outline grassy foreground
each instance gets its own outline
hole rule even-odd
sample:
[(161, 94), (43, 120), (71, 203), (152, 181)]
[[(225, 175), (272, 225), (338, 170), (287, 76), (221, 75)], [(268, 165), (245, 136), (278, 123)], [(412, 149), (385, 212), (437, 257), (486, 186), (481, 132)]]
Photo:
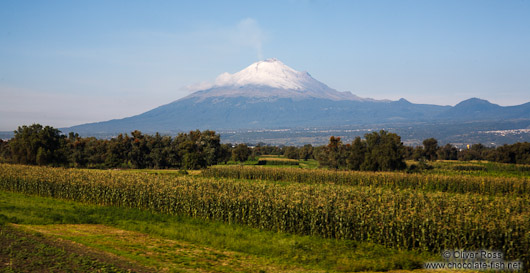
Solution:
[[(432, 260), (437, 258), (429, 254), (391, 249), (370, 243), (360, 243), (348, 240), (325, 239), (315, 236), (303, 236), (259, 230), (243, 226), (180, 216), (173, 216), (134, 209), (89, 205), (75, 202), (0, 191), (0, 221), (4, 223), (14, 223), (27, 225), (74, 224), (101, 224), (129, 231), (141, 232), (159, 240), (175, 240), (194, 249), (206, 249), (215, 255), (220, 255), (219, 259), (225, 259), (226, 253), (231, 253), (233, 267), (224, 267), (209, 263), (201, 264), (190, 257), (186, 265), (186, 255), (172, 258), (177, 261), (154, 262), (137, 252), (132, 251), (116, 250), (115, 254), (123, 255), (147, 267), (171, 268), (173, 263), (190, 266), (196, 270), (231, 272), (247, 271), (240, 261), (244, 261), (253, 268), (267, 272), (290, 271), (321, 271), (325, 272), (342, 271), (381, 271), (397, 269), (409, 269), (420, 268), (424, 260)], [(50, 229), (62, 230), (63, 238), (77, 241), (102, 250), (112, 248), (105, 244), (97, 245), (93, 242), (76, 239), (74, 235), (69, 236), (65, 229), (71, 232), (76, 228), (52, 226), (48, 228), (34, 227), (34, 231)], [(140, 250), (141, 246), (137, 244), (131, 248)], [(134, 236), (141, 236), (133, 232)]]
[(122, 229), (102, 225), (90, 224), (59, 224), (57, 225), (17, 225), (16, 228), (30, 232), (34, 232), (62, 240), (67, 240), (87, 247), (105, 252), (132, 262), (140, 266), (133, 267), (131, 271), (150, 272), (168, 271), (173, 272), (192, 272), (196, 271), (219, 272), (297, 272), (305, 271), (302, 267), (275, 265), (255, 256), (242, 254), (238, 252), (218, 250), (189, 243)]
[(133, 267), (119, 259), (111, 258), (105, 255), (98, 255), (99, 258), (87, 255), (85, 249), (44, 237), (39, 233), (31, 233), (23, 232), (11, 226), (4, 225), (0, 225), (0, 272), (126, 272), (135, 271), (142, 272), (140, 267)]

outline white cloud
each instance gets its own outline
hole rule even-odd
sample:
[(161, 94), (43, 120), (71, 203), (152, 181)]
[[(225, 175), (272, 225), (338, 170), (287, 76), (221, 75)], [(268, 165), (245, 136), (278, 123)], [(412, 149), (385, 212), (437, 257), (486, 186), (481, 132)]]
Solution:
[(214, 83), (205, 81), (201, 82), (192, 84), (186, 86), (185, 89), (188, 93), (191, 93), (200, 90), (205, 90), (213, 87), (214, 85)]

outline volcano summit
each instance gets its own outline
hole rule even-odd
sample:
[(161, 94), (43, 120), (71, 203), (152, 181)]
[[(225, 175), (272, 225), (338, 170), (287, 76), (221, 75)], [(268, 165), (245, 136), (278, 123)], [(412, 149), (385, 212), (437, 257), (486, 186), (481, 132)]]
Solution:
[(288, 98), (299, 100), (311, 98), (335, 100), (363, 100), (349, 92), (339, 92), (316, 80), (307, 72), (299, 72), (287, 66), (277, 59), (272, 58), (264, 61), (257, 62), (234, 74), (224, 73), (218, 76), (212, 88), (197, 92), (189, 96), (197, 98), (222, 97), (243, 97), (256, 99), (263, 98), (273, 99)]

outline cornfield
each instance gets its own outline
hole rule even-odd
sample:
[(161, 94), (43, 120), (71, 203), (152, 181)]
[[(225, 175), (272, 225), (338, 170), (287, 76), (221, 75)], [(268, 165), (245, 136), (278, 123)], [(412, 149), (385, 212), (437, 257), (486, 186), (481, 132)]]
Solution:
[[(530, 259), (530, 201), (529, 197), (450, 193), (437, 191), (426, 192), (409, 189), (377, 187), (370, 183), (361, 184), (366, 186), (351, 186), (346, 183), (327, 184), (323, 183), (278, 183), (267, 181), (250, 181), (225, 178), (181, 177), (111, 171), (51, 168), (0, 164), (0, 189), (95, 204), (143, 209), (170, 214), (176, 214), (241, 224), (258, 228), (291, 233), (316, 235), (328, 238), (347, 239), (373, 242), (400, 249), (418, 249), (436, 252), (446, 249), (483, 249), (502, 250), (509, 259), (520, 259), (528, 267)], [(317, 176), (328, 175), (333, 178), (332, 172), (312, 171)], [(382, 179), (389, 179), (390, 174), (381, 174)], [(374, 174), (370, 181), (378, 177)], [(292, 172), (297, 175), (306, 173)]]
[(488, 195), (530, 197), (530, 180), (526, 178), (480, 177), (456, 175), (438, 175), (412, 174), (393, 172), (372, 172), (350, 171), (316, 170), (312, 170), (288, 168), (263, 168), (246, 166), (244, 167), (234, 166), (226, 167), (213, 167), (201, 172), (206, 177), (257, 180), (263, 180), (293, 182), (309, 184), (329, 184), (359, 186), (368, 186), (383, 187), (395, 189), (412, 189), (426, 191), (436, 191), (456, 193), (474, 193)]

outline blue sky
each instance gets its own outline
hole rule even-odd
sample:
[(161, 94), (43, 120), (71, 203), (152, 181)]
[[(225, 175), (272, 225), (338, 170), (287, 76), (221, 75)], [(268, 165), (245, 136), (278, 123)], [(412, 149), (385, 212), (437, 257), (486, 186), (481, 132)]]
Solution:
[(471, 97), (479, 97), (501, 105), (515, 105), (530, 101), (530, 0), (470, 1), (177, 1), (4, 1), (0, 3), (0, 130), (14, 130), (18, 125), (38, 123), (60, 127), (135, 115), (186, 96), (196, 87), (224, 72), (234, 73), (260, 59), (275, 57), (294, 69), (310, 72), (313, 77), (340, 91), (350, 91), (358, 96), (395, 100), (403, 97), (413, 102), (452, 105)]

